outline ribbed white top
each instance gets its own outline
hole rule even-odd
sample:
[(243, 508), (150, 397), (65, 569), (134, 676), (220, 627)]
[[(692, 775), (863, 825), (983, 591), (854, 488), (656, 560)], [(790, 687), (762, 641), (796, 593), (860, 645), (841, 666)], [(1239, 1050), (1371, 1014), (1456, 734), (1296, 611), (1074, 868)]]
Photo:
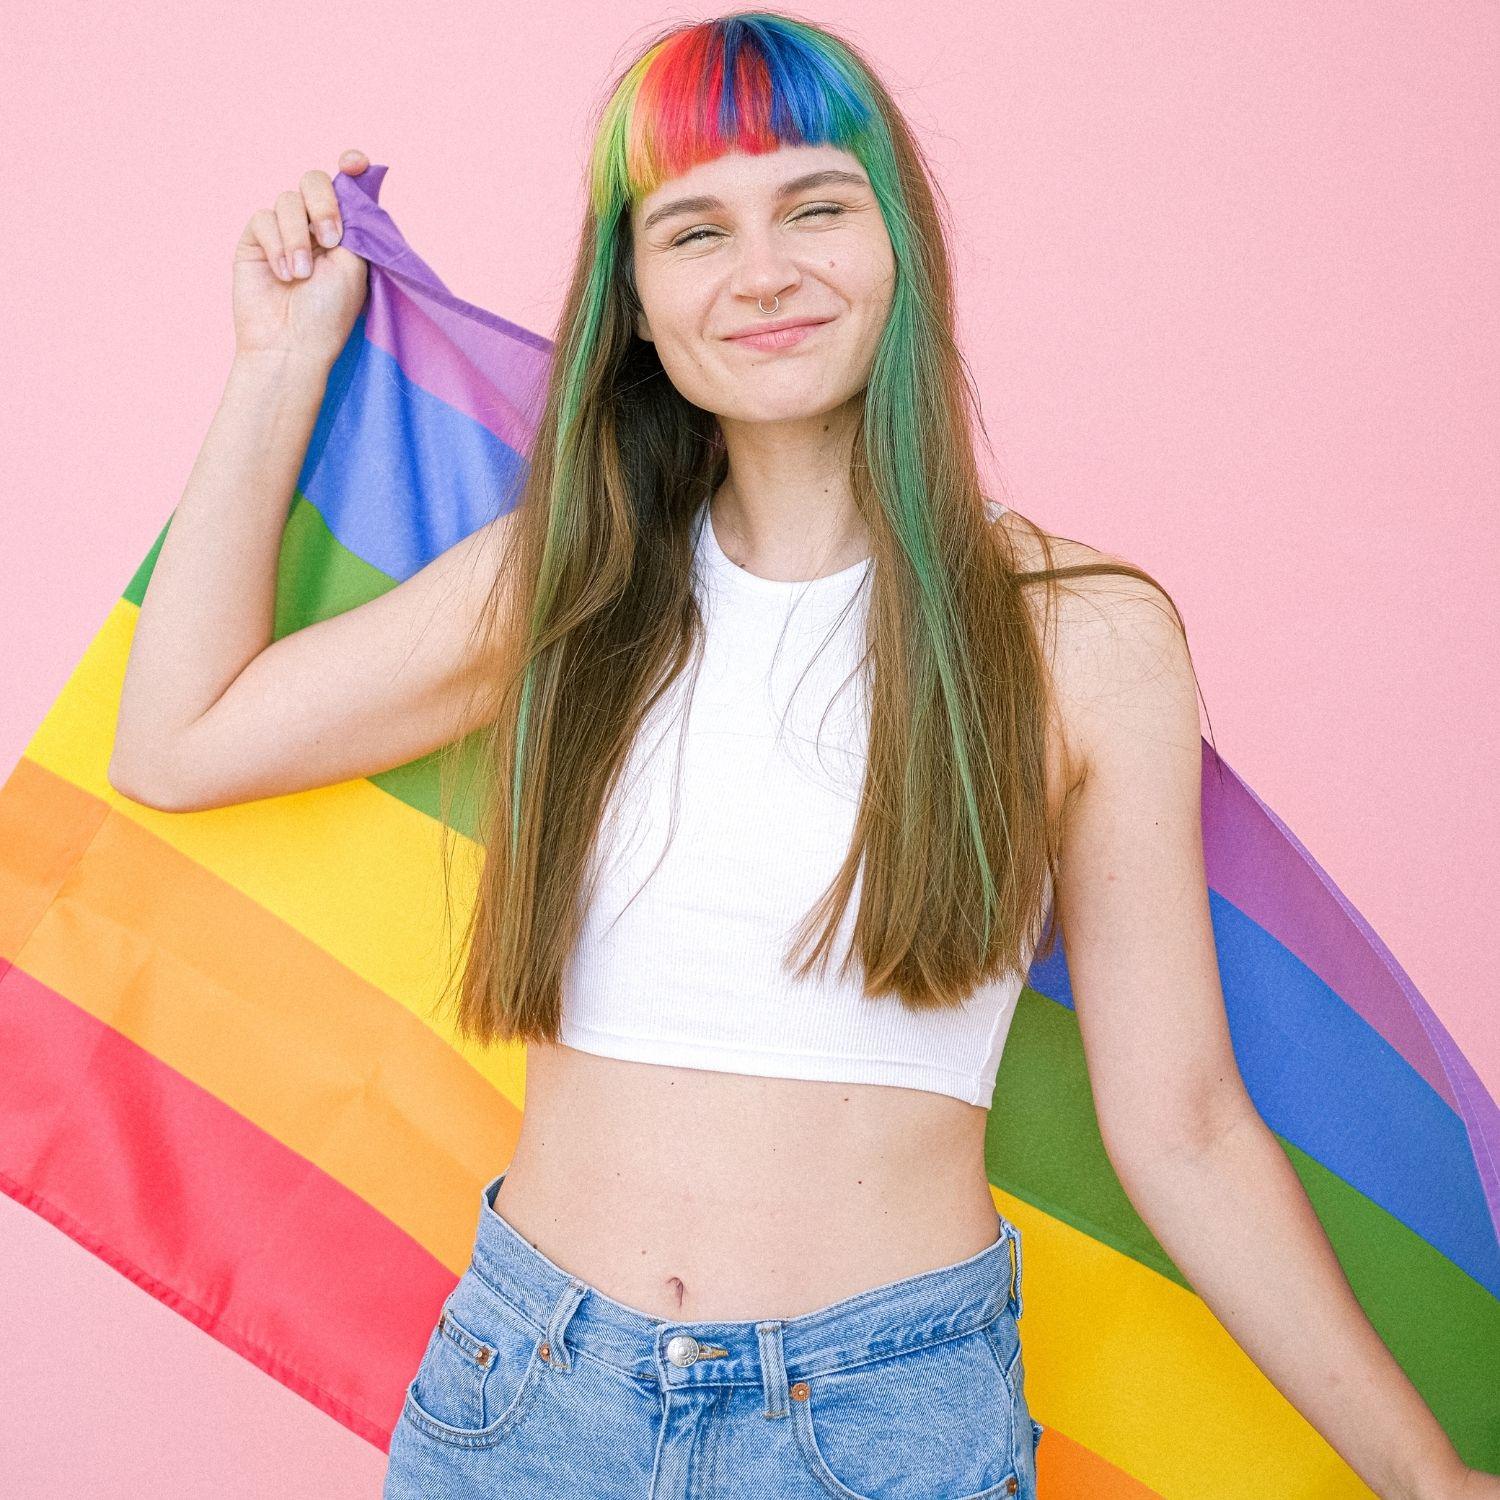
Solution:
[[(605, 814), (594, 869), (597, 877), (579, 942), (565, 975), (561, 1041), (584, 1051), (634, 1060), (761, 1075), (894, 1085), (934, 1091), (988, 1107), (1024, 974), (1017, 972), (968, 996), (962, 1008), (911, 1012), (894, 996), (866, 997), (855, 977), (795, 978), (784, 962), (793, 931), (833, 877), (850, 844), (865, 769), (869, 703), (856, 664), (863, 649), (871, 558), (817, 580), (777, 582), (746, 572), (724, 554), (703, 506), (698, 513), (694, 576), (705, 624), (705, 651), (695, 682), (692, 663), (648, 716)], [(834, 953), (846, 953), (858, 902), (857, 885)]]

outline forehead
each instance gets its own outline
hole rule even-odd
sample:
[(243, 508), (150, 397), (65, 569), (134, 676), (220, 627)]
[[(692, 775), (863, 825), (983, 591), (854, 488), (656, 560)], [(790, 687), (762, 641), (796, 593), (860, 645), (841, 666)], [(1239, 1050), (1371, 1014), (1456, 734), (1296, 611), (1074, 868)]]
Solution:
[(824, 145), (784, 145), (772, 151), (753, 154), (734, 149), (714, 159), (699, 163), (683, 174), (664, 181), (636, 205), (635, 217), (642, 225), (663, 209), (683, 199), (715, 198), (731, 204), (737, 200), (748, 203), (774, 198), (802, 176), (822, 171), (847, 172), (868, 180), (860, 162), (853, 154), (836, 146)]

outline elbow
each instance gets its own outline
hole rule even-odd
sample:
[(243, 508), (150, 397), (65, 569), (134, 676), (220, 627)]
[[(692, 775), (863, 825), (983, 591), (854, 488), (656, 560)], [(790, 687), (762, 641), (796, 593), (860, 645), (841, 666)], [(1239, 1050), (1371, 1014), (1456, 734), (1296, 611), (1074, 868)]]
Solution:
[(124, 759), (117, 749), (110, 759), (106, 774), (109, 785), (118, 793), (136, 803), (164, 812), (184, 812), (196, 810), (196, 806), (159, 766), (149, 767)]
[(1248, 1095), (1244, 1095), (1242, 1104), (1230, 1105), (1226, 1099), (1216, 1108), (1183, 1108), (1175, 1111), (1157, 1112), (1148, 1119), (1136, 1118), (1100, 1123), (1106, 1154), (1122, 1183), (1146, 1175), (1160, 1168), (1213, 1153), (1220, 1144), (1246, 1126), (1265, 1126)]

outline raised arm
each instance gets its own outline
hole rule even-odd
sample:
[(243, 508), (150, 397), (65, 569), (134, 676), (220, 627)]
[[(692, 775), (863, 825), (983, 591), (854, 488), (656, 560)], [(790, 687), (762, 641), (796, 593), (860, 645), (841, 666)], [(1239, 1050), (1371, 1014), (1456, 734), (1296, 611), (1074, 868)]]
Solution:
[[(475, 627), (501, 567), (509, 514), (483, 527), (388, 592), (348, 612), (273, 641), (276, 569), (287, 510), (332, 367), (363, 305), (367, 271), (363, 259), (337, 244), (343, 227), (329, 174), (311, 170), (270, 209), (253, 214), (236, 249), (234, 267), (235, 355), (226, 388), (158, 556), (138, 618), (123, 687), (109, 779), (127, 797), (166, 810), (192, 810), (306, 789), (400, 765), (468, 731), (478, 703), (471, 690), (493, 666), (470, 649)], [(355, 175), (368, 164), (359, 152), (346, 152), (342, 167)], [(317, 245), (313, 226), (331, 225)]]
[[(111, 784), (130, 798), (166, 811), (191, 811), (283, 794), (366, 775), (405, 763), (460, 737), (482, 722), (485, 698), (477, 692), (496, 667), (470, 640), (502, 561), (507, 514), (478, 529), (399, 585), (362, 605), (284, 636), (257, 651), (206, 709), (178, 719), (155, 719), (137, 738), (118, 738), (109, 773)], [(171, 698), (174, 686), (142, 668), (137, 711), (151, 714), (153, 699)], [(201, 623), (204, 632), (224, 627), (210, 611)]]

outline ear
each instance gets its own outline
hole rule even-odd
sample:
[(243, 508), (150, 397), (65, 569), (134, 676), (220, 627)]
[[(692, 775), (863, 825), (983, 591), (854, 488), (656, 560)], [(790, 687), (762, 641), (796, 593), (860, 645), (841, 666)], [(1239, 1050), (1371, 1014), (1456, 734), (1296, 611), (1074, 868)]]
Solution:
[(649, 322), (643, 310), (637, 312), (635, 320), (637, 334), (643, 341), (654, 342), (654, 338), (650, 330)]

